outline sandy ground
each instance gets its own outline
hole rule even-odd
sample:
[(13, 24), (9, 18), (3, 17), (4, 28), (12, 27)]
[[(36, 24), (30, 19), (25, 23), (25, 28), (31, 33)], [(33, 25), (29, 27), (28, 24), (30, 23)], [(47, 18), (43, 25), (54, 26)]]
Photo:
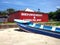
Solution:
[(39, 34), (30, 33), (17, 31), (13, 31), (16, 29), (19, 29), (17, 28), (11, 28), (7, 29), (0, 29), (0, 45), (60, 45), (60, 39), (55, 38), (43, 35)]

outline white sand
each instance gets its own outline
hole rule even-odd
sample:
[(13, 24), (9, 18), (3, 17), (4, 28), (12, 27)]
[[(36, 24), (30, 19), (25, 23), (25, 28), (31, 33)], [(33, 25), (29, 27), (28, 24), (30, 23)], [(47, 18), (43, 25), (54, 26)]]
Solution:
[[(31, 33), (23, 32), (21, 32), (15, 31), (13, 30), (17, 28), (11, 28), (7, 29), (2, 29), (3, 30), (5, 31), (0, 31), (0, 45), (60, 45), (60, 39), (55, 38), (43, 35)], [(1, 29), (0, 29), (0, 30), (1, 30)]]

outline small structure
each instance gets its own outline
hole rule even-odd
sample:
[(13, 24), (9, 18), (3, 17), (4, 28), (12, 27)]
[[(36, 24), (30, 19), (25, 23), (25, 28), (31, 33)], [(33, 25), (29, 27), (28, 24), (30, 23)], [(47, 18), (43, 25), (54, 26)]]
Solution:
[(8, 20), (7, 16), (0, 16), (0, 22), (7, 22)]
[(47, 13), (37, 12), (28, 8), (22, 11), (20, 10), (21, 11), (17, 11), (11, 14), (8, 15), (10, 15), (8, 19), (9, 22), (13, 22), (15, 18), (16, 19), (27, 20), (29, 20), (33, 22), (48, 22), (48, 14)]

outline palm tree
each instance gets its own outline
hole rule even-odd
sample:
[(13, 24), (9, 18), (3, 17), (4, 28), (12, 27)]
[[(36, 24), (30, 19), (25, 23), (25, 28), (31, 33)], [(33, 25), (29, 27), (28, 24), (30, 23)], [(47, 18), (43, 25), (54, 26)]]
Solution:
[(4, 16), (8, 14), (4, 11), (2, 11), (0, 12), (1, 16)]
[(15, 9), (11, 8), (10, 8), (5, 11), (9, 14), (16, 12), (15, 11)]

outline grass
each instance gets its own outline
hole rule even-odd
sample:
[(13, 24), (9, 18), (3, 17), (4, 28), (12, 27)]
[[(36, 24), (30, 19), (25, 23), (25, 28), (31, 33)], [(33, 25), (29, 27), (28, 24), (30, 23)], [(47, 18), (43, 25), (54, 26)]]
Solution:
[[(56, 26), (60, 26), (60, 22), (54, 22), (56, 21), (52, 22), (37, 22), (40, 24), (49, 25)], [(0, 22), (0, 24), (17, 24), (14, 22), (8, 22), (6, 23)]]
[(0, 22), (0, 24), (16, 24), (13, 22)]
[[(54, 22), (50, 22), (51, 25), (60, 26), (60, 20), (59, 22), (55, 21)], [(48, 22), (47, 24), (49, 24)]]
[(39, 24), (47, 25), (56, 26), (60, 26), (60, 22), (39, 22)]

